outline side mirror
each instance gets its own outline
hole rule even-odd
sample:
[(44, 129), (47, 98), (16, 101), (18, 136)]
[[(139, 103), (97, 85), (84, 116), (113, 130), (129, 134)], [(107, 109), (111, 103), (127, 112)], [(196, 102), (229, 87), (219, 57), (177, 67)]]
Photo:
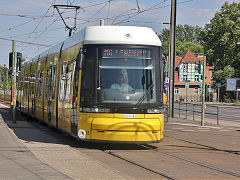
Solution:
[(85, 55), (84, 49), (82, 48), (81, 48), (78, 55), (77, 54), (76, 65), (77, 70), (78, 69), (82, 69), (82, 66)]

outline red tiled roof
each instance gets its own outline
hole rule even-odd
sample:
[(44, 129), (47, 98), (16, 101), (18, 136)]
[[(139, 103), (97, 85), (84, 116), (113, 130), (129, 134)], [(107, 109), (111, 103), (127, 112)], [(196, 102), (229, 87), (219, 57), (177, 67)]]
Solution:
[[(185, 82), (179, 82), (179, 76), (178, 71), (176, 67), (177, 67), (181, 64), (179, 63), (189, 62), (187, 63), (192, 62), (192, 63), (196, 62), (199, 62), (201, 60), (203, 60), (203, 56), (195, 56), (190, 50), (186, 50), (178, 56), (175, 57), (175, 73), (174, 75), (175, 85), (185, 85)], [(210, 84), (209, 69), (214, 69), (214, 66), (206, 66), (205, 74), (207, 78), (206, 79), (205, 81), (207, 85), (211, 85)], [(190, 85), (199, 85), (202, 83), (198, 82), (192, 82), (194, 83), (190, 83)], [(202, 65), (203, 63), (203, 61), (201, 61)]]

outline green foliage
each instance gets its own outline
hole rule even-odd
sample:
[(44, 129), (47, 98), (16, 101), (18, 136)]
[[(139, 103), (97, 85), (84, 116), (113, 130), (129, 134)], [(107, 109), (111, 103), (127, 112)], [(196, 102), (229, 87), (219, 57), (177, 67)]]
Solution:
[[(192, 42), (198, 44), (200, 44), (201, 40), (202, 40), (200, 35), (203, 30), (203, 28), (199, 26), (193, 26), (185, 24), (186, 25), (177, 25), (176, 28), (176, 39), (177, 39), (182, 42)], [(159, 36), (162, 42), (169, 42), (169, 37), (170, 33), (169, 29), (166, 29), (166, 28), (162, 30), (160, 35)]]
[(227, 66), (225, 66), (223, 70), (220, 70), (214, 71), (213, 76), (214, 79), (213, 88), (217, 89), (216, 85), (217, 83), (221, 83), (220, 92), (221, 92), (220, 95), (220, 99), (224, 99), (222, 100), (226, 101), (234, 98), (234, 93), (232, 92), (227, 92), (226, 89), (226, 79), (229, 78), (234, 77), (236, 70), (232, 67), (229, 65)]
[(7, 79), (7, 75), (6, 74), (8, 73), (8, 69), (9, 68), (5, 67), (0, 66), (0, 90), (4, 89), (4, 81), (6, 84), (5, 86), (7, 90), (7, 81), (8, 83), (8, 89), (10, 89), (11, 81), (11, 76), (8, 76), (8, 82)]
[[(176, 55), (180, 55), (184, 50), (190, 50), (195, 53), (203, 53), (203, 48), (200, 44), (200, 36), (202, 29), (201, 27), (197, 26), (196, 27), (185, 24), (184, 26), (182, 25), (177, 25), (176, 30)], [(161, 39), (163, 46), (163, 54), (164, 56), (168, 56), (169, 52), (169, 33), (170, 33), (169, 29), (163, 29), (159, 37)]]
[(239, 106), (240, 105), (240, 101), (234, 101), (235, 102), (232, 104), (237, 105)]
[(222, 7), (220, 11), (216, 13), (214, 17), (210, 22), (210, 23), (205, 26), (204, 30), (201, 34), (203, 40), (204, 50), (207, 56), (211, 63), (215, 65), (217, 70), (224, 69), (225, 66), (229, 65), (236, 70), (235, 74), (238, 78), (240, 75), (240, 68), (239, 70), (240, 64), (240, 45), (237, 45), (237, 42), (240, 42), (240, 3), (235, 3), (229, 4), (227, 1)]
[(202, 39), (203, 41), (204, 51), (207, 56), (210, 63), (215, 65), (215, 70), (213, 78), (216, 83), (221, 83), (222, 85), (220, 91), (220, 98), (226, 101), (232, 101), (235, 97), (234, 92), (226, 92), (226, 78), (233, 77), (240, 77), (240, 45), (237, 43), (240, 42), (240, 3), (233, 2), (232, 4), (225, 2), (220, 11), (216, 13), (210, 23), (205, 25), (204, 31), (201, 32)]
[[(203, 46), (201, 46), (201, 45), (190, 42), (181, 42), (180, 40), (176, 39), (176, 55), (180, 55), (184, 50), (190, 50), (194, 53), (201, 53), (205, 52), (203, 50)], [(163, 51), (164, 52), (162, 52), (164, 56), (168, 56), (169, 52), (169, 44), (168, 42), (164, 42), (162, 43)]]
[(186, 25), (177, 25), (176, 30), (176, 38), (182, 42), (191, 42), (196, 44), (200, 44), (201, 41), (200, 32), (203, 31), (203, 28), (199, 26), (195, 26), (195, 27), (190, 25), (184, 24)]

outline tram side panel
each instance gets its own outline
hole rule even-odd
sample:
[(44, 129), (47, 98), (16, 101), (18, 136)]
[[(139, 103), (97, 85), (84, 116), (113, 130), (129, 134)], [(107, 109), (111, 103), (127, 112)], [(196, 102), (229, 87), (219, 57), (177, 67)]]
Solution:
[(29, 81), (29, 115), (33, 117), (35, 117), (35, 85), (36, 81), (35, 80), (36, 74), (37, 64), (35, 63), (36, 64), (32, 64), (30, 68)]
[(77, 119), (77, 114), (74, 103), (76, 98), (74, 100), (73, 95), (73, 86), (76, 64), (76, 59), (79, 52), (80, 46), (80, 44), (77, 44), (73, 46), (63, 50), (61, 56), (61, 60), (62, 64), (61, 65), (60, 75), (59, 94), (58, 113), (59, 121), (59, 128), (71, 134), (76, 135), (76, 124), (72, 123), (73, 119)]
[(29, 90), (28, 85), (29, 85), (28, 76), (28, 68), (25, 68), (23, 72), (23, 91), (22, 106), (22, 112), (27, 113), (28, 113), (28, 88)]
[(20, 112), (21, 110), (22, 96), (22, 74), (21, 72), (17, 78), (17, 107)]
[(35, 113), (35, 117), (40, 120), (43, 121), (43, 90), (44, 74), (44, 61), (38, 61), (37, 70), (37, 76), (36, 89), (35, 104), (36, 102), (35, 106), (36, 108)]
[(56, 82), (55, 84), (57, 69), (57, 65), (54, 65), (54, 60), (53, 56), (49, 56), (46, 61), (45, 76), (45, 87), (44, 92), (45, 90), (44, 103), (44, 118), (45, 122), (51, 126), (55, 124), (56, 124), (56, 117), (52, 114), (57, 111), (54, 111), (55, 108), (53, 107), (56, 106), (55, 96), (55, 92)]

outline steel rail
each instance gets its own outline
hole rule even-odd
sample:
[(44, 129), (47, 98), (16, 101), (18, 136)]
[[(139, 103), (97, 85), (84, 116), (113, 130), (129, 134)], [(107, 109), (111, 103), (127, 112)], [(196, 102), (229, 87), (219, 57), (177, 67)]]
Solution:
[(171, 153), (159, 151), (160, 150), (154, 149), (152, 148), (147, 145), (139, 144), (139, 146), (149, 149), (154, 151), (159, 152), (166, 155), (182, 160), (193, 164), (199, 165), (199, 166), (207, 168), (215, 171), (220, 172), (224, 174), (230, 175), (236, 177), (240, 178), (240, 174), (235, 173), (228, 171), (227, 171), (213, 167), (214, 166), (209, 166), (205, 164), (195, 161), (182, 157), (179, 156)]
[(118, 155), (108, 150), (104, 150), (103, 152), (104, 152), (115, 157), (127, 162), (131, 164), (141, 168), (150, 172), (161, 176), (167, 179), (171, 180), (175, 180), (175, 178), (173, 178), (163, 173), (158, 172), (152, 169), (148, 168), (144, 166), (129, 160)]
[(188, 143), (200, 146), (207, 148), (210, 148), (208, 150), (218, 151), (230, 153), (231, 154), (240, 155), (240, 151), (238, 151), (224, 150), (220, 149), (210, 146), (198, 143), (197, 143), (183, 139), (176, 138), (174, 137), (164, 135), (166, 136), (164, 137), (172, 138), (176, 140), (182, 141)]

